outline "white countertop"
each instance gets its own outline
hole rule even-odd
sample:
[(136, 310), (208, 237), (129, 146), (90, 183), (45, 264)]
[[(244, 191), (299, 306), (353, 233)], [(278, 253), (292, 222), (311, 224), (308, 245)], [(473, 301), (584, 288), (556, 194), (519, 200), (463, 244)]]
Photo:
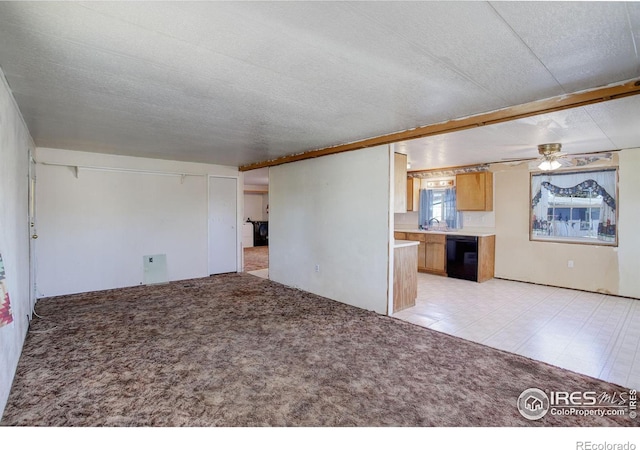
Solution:
[(395, 240), (394, 243), (394, 248), (406, 247), (415, 246), (419, 245), (419, 241), (399, 240)]
[(464, 229), (447, 231), (427, 230), (420, 230), (416, 227), (404, 227), (400, 226), (393, 229), (396, 232), (408, 232), (413, 233), (436, 234), (452, 235), (467, 236), (475, 236), (479, 237), (494, 236), (496, 231), (489, 229)]

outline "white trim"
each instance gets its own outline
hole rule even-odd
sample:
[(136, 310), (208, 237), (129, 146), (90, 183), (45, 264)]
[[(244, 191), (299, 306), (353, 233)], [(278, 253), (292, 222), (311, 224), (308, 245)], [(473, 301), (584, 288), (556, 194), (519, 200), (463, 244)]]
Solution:
[(37, 290), (37, 245), (32, 235), (37, 234), (37, 219), (36, 188), (37, 181), (36, 172), (36, 164), (33, 155), (35, 149), (28, 148), (28, 185), (27, 189), (28, 195), (28, 218), (27, 222), (29, 241), (29, 295), (30, 309), (29, 320), (31, 320), (35, 311), (35, 305), (38, 299)]
[(395, 150), (395, 144), (388, 144), (389, 167), (388, 182), (389, 186), (388, 225), (388, 284), (387, 316), (392, 316), (394, 307), (394, 254), (395, 240), (394, 236), (395, 206), (395, 160), (394, 156)]

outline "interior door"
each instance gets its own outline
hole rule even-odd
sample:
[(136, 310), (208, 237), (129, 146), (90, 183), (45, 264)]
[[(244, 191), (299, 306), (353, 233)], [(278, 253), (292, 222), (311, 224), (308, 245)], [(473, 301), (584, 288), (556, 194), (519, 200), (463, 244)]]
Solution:
[(237, 180), (233, 178), (209, 177), (209, 274), (215, 274), (237, 272), (237, 244), (238, 240), (237, 231)]
[(30, 253), (29, 257), (30, 275), (30, 311), (33, 311), (37, 296), (36, 269), (36, 241), (38, 237), (37, 233), (36, 210), (36, 168), (35, 161), (32, 154), (32, 150), (29, 148), (29, 184), (28, 189), (29, 207), (29, 232), (30, 240), (29, 249)]

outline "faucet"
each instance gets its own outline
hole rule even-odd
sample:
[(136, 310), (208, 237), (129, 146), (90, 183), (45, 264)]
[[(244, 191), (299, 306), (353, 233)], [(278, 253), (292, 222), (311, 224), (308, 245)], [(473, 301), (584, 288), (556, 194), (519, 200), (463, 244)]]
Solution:
[(436, 221), (439, 225), (439, 220), (435, 218), (430, 218), (424, 225), (420, 225), (419, 228), (423, 230), (428, 230), (434, 221)]
[[(441, 225), (441, 222), (436, 217), (429, 219), (426, 226), (422, 228), (428, 230), (447, 231), (448, 229), (448, 225), (445, 221), (445, 223)], [(435, 221), (437, 225), (433, 226), (433, 224)]]

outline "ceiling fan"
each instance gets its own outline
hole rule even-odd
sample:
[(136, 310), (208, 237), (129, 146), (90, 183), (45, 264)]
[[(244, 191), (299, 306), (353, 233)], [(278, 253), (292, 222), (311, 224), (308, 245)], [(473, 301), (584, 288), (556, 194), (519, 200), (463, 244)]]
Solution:
[(551, 143), (547, 144), (542, 144), (538, 145), (538, 151), (541, 156), (536, 160), (540, 162), (537, 166), (540, 170), (547, 171), (555, 170), (563, 166), (573, 166), (574, 164), (568, 157), (567, 159), (568, 154), (561, 152), (562, 144), (558, 143)]
[(509, 161), (518, 162), (531, 161), (529, 165), (531, 169), (537, 168), (544, 171), (552, 171), (562, 167), (570, 167), (576, 165), (572, 158), (587, 155), (585, 154), (569, 154), (561, 152), (562, 144), (558, 143), (538, 144), (538, 152), (540, 156), (536, 158), (502, 158), (503, 161)]

